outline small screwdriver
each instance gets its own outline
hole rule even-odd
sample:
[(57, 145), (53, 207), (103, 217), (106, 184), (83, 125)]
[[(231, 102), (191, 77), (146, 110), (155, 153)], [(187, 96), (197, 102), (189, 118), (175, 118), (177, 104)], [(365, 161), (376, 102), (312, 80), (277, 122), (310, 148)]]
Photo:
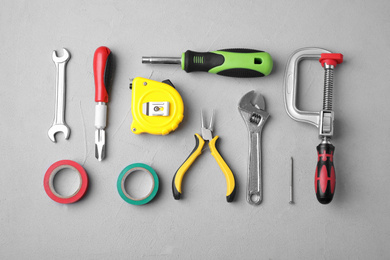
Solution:
[(256, 77), (261, 77), (269, 75), (271, 73), (273, 66), (273, 61), (269, 53), (257, 50), (237, 48), (238, 49), (227, 49), (210, 52), (196, 52), (188, 50), (183, 53), (181, 57), (142, 57), (142, 63), (157, 64), (181, 64), (183, 70), (187, 72), (202, 71), (216, 74), (226, 76), (243, 78)]
[(99, 160), (97, 161), (102, 161), (105, 157), (105, 133), (107, 114), (108, 93), (108, 89), (111, 82), (111, 75), (112, 77), (111, 68), (111, 52), (109, 48), (103, 46), (98, 48), (97, 48), (94, 55), (93, 66), (95, 85), (95, 103), (96, 101), (95, 112), (95, 157)]

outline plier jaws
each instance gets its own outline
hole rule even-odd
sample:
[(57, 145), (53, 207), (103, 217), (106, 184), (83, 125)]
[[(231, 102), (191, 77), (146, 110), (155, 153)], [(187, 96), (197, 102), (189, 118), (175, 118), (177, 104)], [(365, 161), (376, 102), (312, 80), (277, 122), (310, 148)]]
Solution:
[(210, 121), (209, 127), (205, 126), (206, 124), (205, 120), (205, 116), (203, 114), (203, 110), (201, 110), (201, 131), (202, 137), (203, 139), (208, 141), (212, 140), (213, 136), (213, 130), (214, 120), (213, 122), (214, 115), (214, 111), (213, 109), (212, 115)]

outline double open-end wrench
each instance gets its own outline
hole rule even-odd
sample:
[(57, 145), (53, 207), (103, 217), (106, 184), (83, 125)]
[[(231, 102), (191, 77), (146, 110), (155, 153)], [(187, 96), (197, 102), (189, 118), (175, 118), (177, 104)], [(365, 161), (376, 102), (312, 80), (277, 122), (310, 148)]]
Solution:
[(70, 53), (65, 49), (63, 49), (63, 56), (58, 57), (56, 51), (53, 51), (52, 58), (56, 66), (56, 96), (55, 111), (55, 115), (53, 124), (48, 131), (48, 135), (51, 141), (56, 142), (55, 138), (55, 134), (59, 132), (63, 133), (66, 139), (68, 139), (70, 135), (70, 128), (66, 125), (65, 120), (65, 69), (67, 61), (70, 59)]
[(261, 94), (257, 94), (253, 91), (250, 91), (241, 98), (238, 108), (247, 126), (249, 134), (249, 144), (250, 142), (249, 151), (248, 176), (247, 189), (247, 203), (254, 205), (259, 205), (262, 201), (262, 184), (261, 149), (261, 135), (263, 127), (269, 115), (265, 110), (265, 102), (264, 98)]

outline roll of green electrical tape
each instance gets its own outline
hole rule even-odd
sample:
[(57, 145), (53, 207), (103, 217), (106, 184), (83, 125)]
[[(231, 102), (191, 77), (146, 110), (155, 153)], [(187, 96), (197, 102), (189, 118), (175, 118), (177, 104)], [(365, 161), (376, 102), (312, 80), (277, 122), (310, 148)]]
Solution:
[[(117, 183), (117, 187), (119, 195), (121, 196), (123, 200), (130, 204), (137, 205), (142, 205), (147, 203), (151, 201), (156, 195), (158, 191), (159, 187), (159, 180), (158, 176), (154, 170), (149, 166), (145, 164), (140, 163), (136, 163), (128, 166), (123, 169), (118, 178)], [(126, 191), (125, 187), (125, 183), (126, 179), (131, 173), (136, 171), (142, 171), (147, 173), (151, 175), (153, 179), (153, 184), (151, 189), (149, 193), (144, 197), (138, 199), (133, 197)]]

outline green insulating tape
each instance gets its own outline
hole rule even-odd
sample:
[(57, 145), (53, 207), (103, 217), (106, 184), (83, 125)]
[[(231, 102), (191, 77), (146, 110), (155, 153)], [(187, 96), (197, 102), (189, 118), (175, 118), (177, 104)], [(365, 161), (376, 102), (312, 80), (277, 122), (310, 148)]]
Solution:
[[(225, 60), (223, 64), (215, 67), (209, 70), (208, 72), (217, 74), (218, 73), (225, 70), (241, 68), (248, 69), (260, 72), (266, 76), (270, 74), (272, 70), (273, 66), (273, 62), (272, 58), (269, 53), (265, 52), (249, 53), (237, 53), (226, 51), (213, 51), (212, 53), (218, 54), (224, 56)], [(261, 60), (261, 64), (256, 64), (254, 61), (255, 58)]]
[[(145, 164), (140, 163), (136, 163), (128, 166), (123, 169), (118, 178), (117, 183), (117, 187), (119, 195), (121, 196), (123, 200), (130, 204), (137, 205), (141, 205), (145, 204), (149, 202), (154, 198), (158, 191), (159, 187), (159, 180), (158, 176), (154, 170), (149, 166)], [(138, 199), (131, 197), (126, 191), (124, 186), (126, 178), (134, 171), (142, 171), (147, 173), (151, 175), (153, 179), (153, 186), (150, 192), (145, 197)]]

